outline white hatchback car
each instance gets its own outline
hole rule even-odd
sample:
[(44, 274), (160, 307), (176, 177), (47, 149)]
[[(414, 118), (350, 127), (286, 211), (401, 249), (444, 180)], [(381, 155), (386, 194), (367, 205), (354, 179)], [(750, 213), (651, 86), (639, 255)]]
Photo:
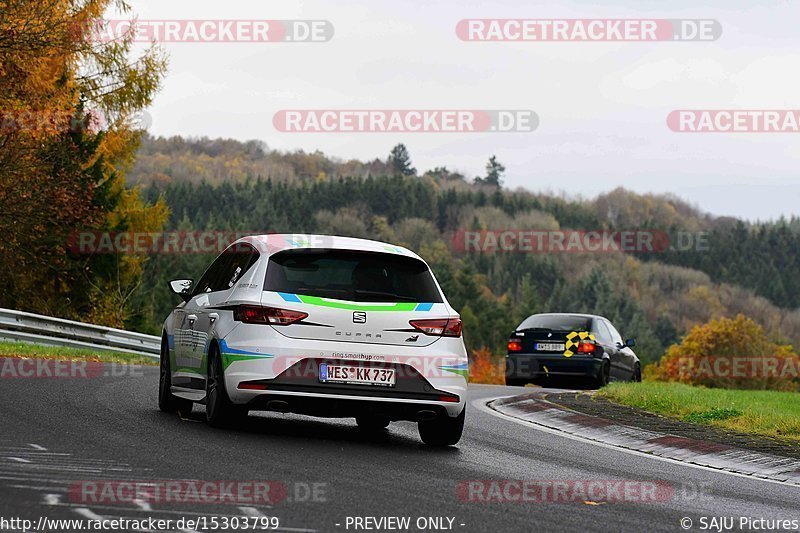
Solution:
[(216, 427), (244, 418), (250, 410), (267, 410), (327, 417), (355, 417), (360, 427), (374, 432), (387, 427), (392, 420), (417, 421), (422, 441), (432, 445), (453, 445), (459, 441), (463, 430), (469, 364), (461, 332), (462, 324), (457, 312), (449, 305), (427, 264), (419, 256), (404, 248), (376, 241), (332, 236), (270, 234), (240, 239), (218, 256), (196, 284), (188, 279), (170, 281), (170, 287), (185, 300), (165, 320), (162, 338), (159, 406), (162, 411), (190, 411), (194, 402), (206, 404), (206, 419)]

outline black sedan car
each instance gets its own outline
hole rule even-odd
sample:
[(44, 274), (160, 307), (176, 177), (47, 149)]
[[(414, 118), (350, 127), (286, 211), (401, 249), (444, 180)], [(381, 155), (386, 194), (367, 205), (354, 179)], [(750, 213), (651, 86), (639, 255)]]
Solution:
[(638, 358), (631, 348), (636, 344), (634, 338), (624, 340), (608, 319), (595, 315), (560, 313), (535, 314), (524, 320), (511, 335), (508, 342), (508, 353), (506, 361), (506, 385), (523, 386), (529, 382), (544, 386), (555, 385), (563, 386), (565, 381), (578, 379), (595, 388), (600, 388), (612, 380), (631, 381), (641, 381), (641, 366)]

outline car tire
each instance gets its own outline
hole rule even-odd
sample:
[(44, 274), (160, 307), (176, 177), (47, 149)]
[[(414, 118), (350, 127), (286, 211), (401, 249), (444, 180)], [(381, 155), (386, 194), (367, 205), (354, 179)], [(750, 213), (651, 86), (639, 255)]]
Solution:
[(641, 382), (642, 380), (642, 374), (641, 367), (639, 363), (636, 363), (633, 374), (632, 382)]
[(592, 384), (592, 388), (599, 389), (605, 386), (609, 383), (610, 379), (610, 365), (608, 361), (604, 361), (597, 375), (594, 379)]
[(505, 385), (508, 386), (525, 387), (528, 382), (529, 381), (524, 379), (506, 378), (505, 381)]
[(426, 445), (433, 446), (451, 446), (458, 443), (462, 435), (464, 426), (466, 406), (458, 416), (452, 418), (445, 415), (432, 420), (418, 421), (418, 428), (421, 439)]
[(234, 404), (230, 399), (225, 388), (224, 371), (220, 354), (216, 344), (212, 343), (209, 349), (208, 358), (208, 369), (206, 387), (206, 421), (212, 427), (220, 428), (233, 426), (241, 422), (247, 417), (248, 411), (246, 407)]
[(377, 415), (362, 415), (355, 418), (358, 425), (359, 429), (369, 432), (379, 432), (389, 427), (390, 421), (388, 417)]
[(159, 409), (163, 412), (175, 413), (176, 412), (182, 417), (188, 417), (191, 412), (193, 404), (191, 400), (176, 397), (171, 392), (171, 375), (169, 349), (167, 337), (163, 335), (161, 345), (159, 379), (158, 402)]

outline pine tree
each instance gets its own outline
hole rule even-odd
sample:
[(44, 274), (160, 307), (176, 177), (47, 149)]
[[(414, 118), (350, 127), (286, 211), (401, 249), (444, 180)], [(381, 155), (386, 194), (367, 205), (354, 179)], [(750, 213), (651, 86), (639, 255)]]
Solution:
[(412, 167), (412, 165), (409, 152), (404, 144), (400, 143), (394, 147), (391, 151), (387, 162), (393, 171), (395, 176), (409, 176), (416, 175), (416, 169)]

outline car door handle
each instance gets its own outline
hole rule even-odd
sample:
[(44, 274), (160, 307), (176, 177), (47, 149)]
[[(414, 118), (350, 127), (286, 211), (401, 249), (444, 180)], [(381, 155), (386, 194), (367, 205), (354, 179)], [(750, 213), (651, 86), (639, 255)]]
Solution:
[(210, 313), (209, 315), (210, 323), (212, 324), (219, 318), (219, 314), (217, 313)]
[(193, 314), (191, 314), (187, 316), (187, 319), (190, 325), (193, 325), (197, 318), (197, 316)]

